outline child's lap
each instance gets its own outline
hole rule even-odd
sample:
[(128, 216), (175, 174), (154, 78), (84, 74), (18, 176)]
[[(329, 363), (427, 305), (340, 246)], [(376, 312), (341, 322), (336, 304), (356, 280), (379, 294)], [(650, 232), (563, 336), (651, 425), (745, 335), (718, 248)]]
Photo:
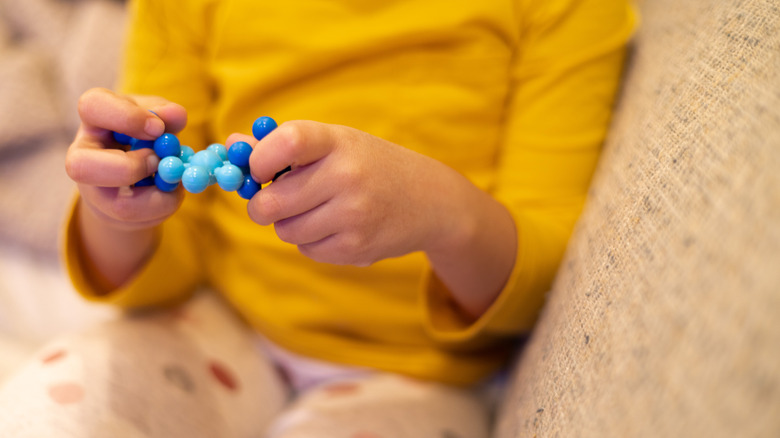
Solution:
[(96, 327), (88, 331), (56, 340), (42, 350), (0, 390), (0, 436), (26, 436), (221, 437), (258, 437), (262, 430), (271, 429), (273, 438), (318, 437), (360, 438), (405, 437), (487, 437), (487, 414), (484, 404), (476, 393), (387, 374), (334, 366), (316, 378), (306, 380), (306, 367), (296, 367), (295, 373), (302, 373), (309, 386), (293, 400), (286, 382), (264, 348), (259, 348), (256, 335), (249, 330), (223, 305), (209, 295), (200, 294), (187, 304), (167, 311), (123, 318)]

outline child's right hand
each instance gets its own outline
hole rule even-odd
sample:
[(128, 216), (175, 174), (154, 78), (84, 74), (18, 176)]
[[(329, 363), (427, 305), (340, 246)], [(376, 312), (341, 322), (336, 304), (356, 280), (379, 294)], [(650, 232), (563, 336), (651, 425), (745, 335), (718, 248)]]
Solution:
[(135, 183), (155, 172), (159, 161), (151, 148), (129, 151), (114, 140), (113, 132), (119, 132), (143, 140), (153, 140), (165, 132), (177, 133), (186, 125), (187, 115), (183, 107), (159, 97), (120, 95), (106, 89), (95, 88), (87, 91), (80, 98), (78, 108), (82, 123), (74, 141), (69, 148), (66, 157), (66, 172), (78, 185), (82, 201), (82, 207), (104, 225), (117, 230), (130, 231), (151, 228), (161, 223), (175, 212), (181, 203), (184, 195), (181, 189), (166, 193), (151, 187), (130, 187)]

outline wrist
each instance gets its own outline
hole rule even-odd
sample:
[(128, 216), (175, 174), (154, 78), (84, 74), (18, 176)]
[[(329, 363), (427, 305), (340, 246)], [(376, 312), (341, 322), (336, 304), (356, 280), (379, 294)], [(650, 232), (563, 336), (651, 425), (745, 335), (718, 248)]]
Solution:
[(429, 191), (432, 195), (429, 203), (430, 213), (429, 229), (423, 244), (423, 251), (430, 257), (458, 253), (469, 247), (471, 242), (475, 240), (480, 232), (481, 214), (482, 205), (488, 195), (475, 186), (466, 178), (452, 169), (446, 168), (444, 173), (436, 177), (436, 184)]
[(78, 245), (78, 257), (84, 270), (88, 275), (95, 290), (101, 293), (107, 293), (123, 284), (143, 266), (154, 251), (160, 238), (159, 227), (130, 228), (119, 225), (90, 207), (81, 199), (77, 207), (75, 219), (76, 231), (74, 244)]
[(453, 301), (468, 315), (476, 319), (486, 311), (504, 288), (514, 266), (517, 248), (517, 233), (514, 220), (506, 207), (491, 196), (463, 178), (466, 184), (459, 184), (455, 203), (437, 208), (442, 226), (438, 227), (426, 244), (425, 252), (435, 274), (443, 285), (447, 288)]

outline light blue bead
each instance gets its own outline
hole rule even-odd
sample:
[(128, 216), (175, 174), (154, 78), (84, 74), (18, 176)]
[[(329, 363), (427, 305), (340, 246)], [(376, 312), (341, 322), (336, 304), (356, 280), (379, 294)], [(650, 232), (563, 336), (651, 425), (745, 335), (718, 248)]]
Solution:
[(264, 116), (259, 118), (254, 122), (252, 130), (254, 137), (258, 140), (262, 140), (265, 136), (276, 128), (277, 128), (277, 124), (274, 119)]
[(223, 162), (219, 157), (216, 152), (207, 149), (196, 152), (189, 162), (193, 166), (200, 166), (205, 168), (209, 173), (213, 173), (216, 168), (221, 166)]
[(227, 156), (227, 150), (225, 146), (221, 144), (217, 143), (215, 143), (208, 146), (207, 149), (212, 151), (216, 153), (219, 157), (221, 161), (224, 161), (228, 159)]
[(177, 183), (180, 181), (185, 170), (184, 164), (181, 159), (177, 157), (169, 156), (161, 160), (158, 165), (158, 173), (163, 180), (168, 183)]
[(191, 165), (183, 172), (181, 183), (188, 192), (195, 193), (199, 193), (205, 190), (209, 186), (210, 173), (203, 167), (195, 165)]
[(172, 156), (178, 157), (181, 151), (179, 139), (173, 134), (169, 133), (165, 133), (159, 137), (154, 142), (154, 149), (156, 154), (161, 158)]
[(243, 183), (244, 179), (244, 175), (240, 169), (240, 168), (232, 164), (228, 163), (219, 168), (216, 169), (214, 173), (216, 177), (217, 182), (222, 189), (226, 191), (236, 191)]
[(194, 154), (194, 150), (191, 147), (187, 146), (181, 146), (181, 150), (179, 158), (181, 159), (183, 163), (189, 163), (189, 162)]

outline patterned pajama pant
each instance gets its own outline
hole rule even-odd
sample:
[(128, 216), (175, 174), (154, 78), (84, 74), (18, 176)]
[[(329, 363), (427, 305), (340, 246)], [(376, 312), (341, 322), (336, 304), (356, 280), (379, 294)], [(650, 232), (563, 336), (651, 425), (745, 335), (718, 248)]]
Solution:
[(51, 342), (0, 389), (0, 437), (29, 438), (53, 437), (64, 438), (370, 438), (488, 438), (489, 404), (483, 394), (389, 374), (351, 369), (333, 372), (325, 367), (295, 366), (296, 361), (275, 351), (258, 347), (257, 337), (214, 297), (205, 293), (176, 309), (126, 317), (100, 325), (88, 331)]

